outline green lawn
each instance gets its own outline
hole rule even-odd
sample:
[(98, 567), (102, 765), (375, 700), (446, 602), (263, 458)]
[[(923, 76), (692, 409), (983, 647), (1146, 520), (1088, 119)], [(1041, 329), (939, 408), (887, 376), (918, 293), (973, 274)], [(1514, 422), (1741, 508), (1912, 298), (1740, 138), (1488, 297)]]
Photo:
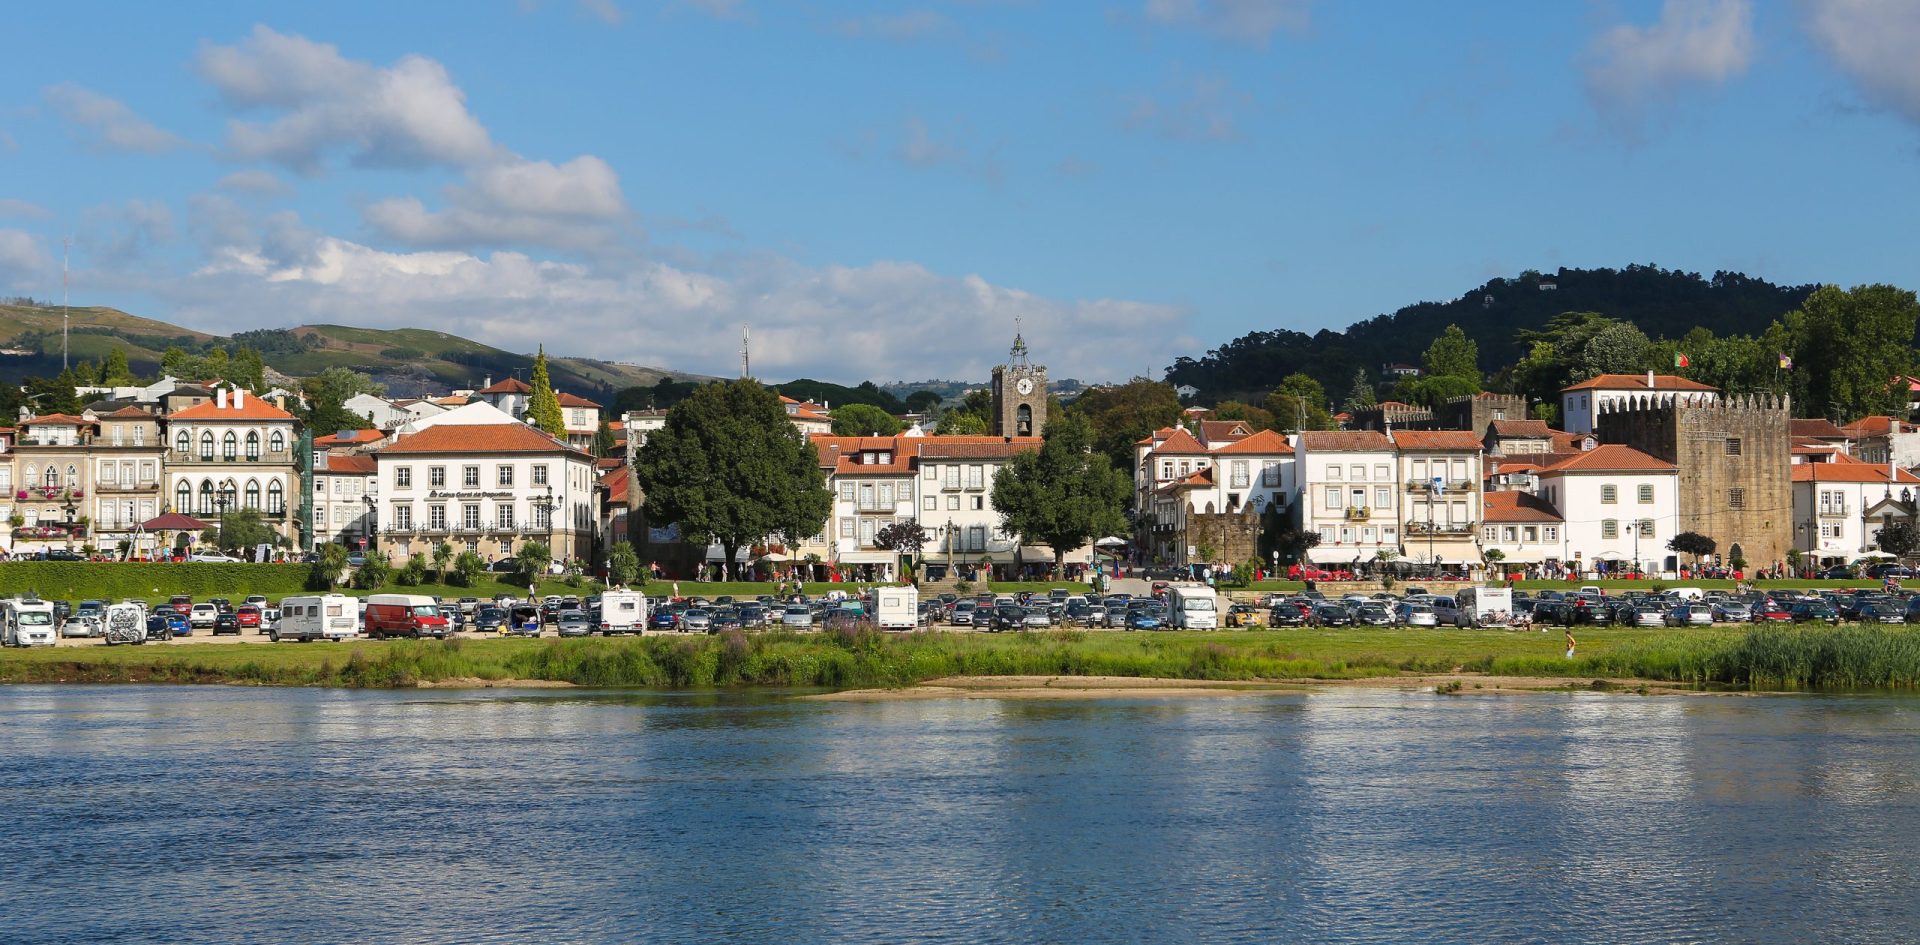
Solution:
[[(44, 599), (159, 600), (177, 594), (192, 594), (197, 600), (218, 596), (238, 600), (258, 593), (274, 601), (291, 594), (309, 593), (305, 583), (310, 567), (303, 565), (132, 562), (124, 563), (26, 561), (0, 562), (0, 598), (34, 594)], [(433, 583), (408, 588), (391, 583), (375, 591), (341, 587), (337, 592), (359, 596), (375, 593), (412, 592), (456, 598), (466, 596), (487, 598), (502, 594), (526, 597), (526, 586), (505, 583), (488, 573), (472, 588)], [(591, 581), (576, 589), (559, 580), (543, 580), (539, 593), (564, 595), (592, 593)]]

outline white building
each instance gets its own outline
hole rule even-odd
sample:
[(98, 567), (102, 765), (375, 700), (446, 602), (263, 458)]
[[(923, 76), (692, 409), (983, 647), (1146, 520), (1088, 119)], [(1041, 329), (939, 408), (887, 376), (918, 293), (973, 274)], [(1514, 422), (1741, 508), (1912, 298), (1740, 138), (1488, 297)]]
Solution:
[(1651, 398), (1665, 403), (1677, 395), (1694, 394), (1711, 401), (1718, 398), (1719, 392), (1717, 388), (1679, 376), (1655, 374), (1649, 370), (1645, 375), (1629, 374), (1603, 374), (1564, 388), (1562, 392), (1562, 429), (1568, 433), (1584, 434), (1595, 432), (1602, 405), (1624, 402), (1634, 398)]
[[(370, 394), (362, 393), (347, 399), (343, 405), (344, 409), (358, 416), (363, 417), (370, 428), (381, 430), (391, 429), (413, 418), (412, 414), (389, 400)], [(327, 433), (334, 433), (339, 431), (323, 431)]]
[(1867, 464), (1883, 466), (1890, 462), (1908, 470), (1920, 465), (1920, 426), (1887, 416), (1876, 415), (1866, 417), (1840, 428), (1848, 444), (1848, 452)]
[(375, 514), (377, 473), (374, 457), (363, 453), (315, 451), (313, 474), (313, 523), (315, 544), (340, 543), (356, 551), (370, 547)]
[(901, 437), (828, 437), (815, 440), (835, 500), (825, 535), (829, 561), (867, 571), (874, 580), (892, 580), (899, 553), (876, 543), (877, 533), (896, 522), (915, 519), (915, 473), (911, 456), (902, 452)]
[(402, 436), (370, 455), (375, 462), (378, 497), (376, 526), (381, 546), (398, 563), (448, 541), (459, 551), (473, 551), (491, 560), (513, 555), (528, 540), (547, 543), (556, 561), (590, 558), (599, 509), (598, 478), (592, 457), (517, 422), (486, 425), (442, 424)]
[(1484, 515), (1481, 531), (1481, 552), (1499, 551), (1503, 566), (1545, 565), (1559, 562), (1567, 552), (1561, 538), (1565, 520), (1552, 505), (1532, 494), (1521, 491), (1486, 492), (1483, 497)]
[(245, 391), (221, 387), (212, 400), (172, 412), (165, 420), (172, 450), (166, 454), (165, 474), (172, 510), (208, 520), (226, 510), (253, 509), (261, 511), (263, 522), (290, 543), (299, 539), (293, 524), (300, 497), (296, 422), (292, 414)]
[(1878, 551), (1879, 529), (1892, 522), (1913, 520), (1912, 499), (1920, 493), (1920, 479), (1907, 471), (1880, 464), (1870, 464), (1839, 453), (1828, 461), (1797, 462), (1791, 467), (1795, 547), (1811, 557), (1816, 567), (1851, 563)]
[(1254, 432), (1244, 421), (1200, 421), (1190, 433), (1184, 425), (1159, 430), (1136, 444), (1134, 477), (1136, 509), (1140, 510), (1141, 546), (1151, 559), (1173, 565), (1208, 563), (1190, 560), (1197, 543), (1192, 516), (1220, 514), (1259, 516), (1271, 508), (1286, 508), (1297, 494), (1295, 449), (1284, 435), (1271, 431)]
[[(1396, 452), (1396, 482), (1393, 489), (1401, 497), (1402, 556), (1423, 565), (1476, 568), (1483, 560), (1476, 539), (1483, 512), (1484, 475), (1481, 436), (1471, 431), (1431, 431), (1395, 430), (1389, 436)], [(1357, 470), (1349, 468), (1349, 477)]]
[(1307, 552), (1308, 561), (1318, 564), (1364, 564), (1375, 560), (1382, 551), (1397, 557), (1402, 554), (1400, 526), (1402, 491), (1396, 472), (1398, 457), (1392, 440), (1379, 431), (1311, 431), (1298, 434), (1295, 453), (1301, 493), (1299, 521), (1301, 530), (1319, 535), (1319, 544)]
[(1542, 464), (1537, 494), (1563, 517), (1561, 561), (1570, 568), (1591, 573), (1601, 562), (1608, 571), (1629, 567), (1637, 559), (1644, 570), (1671, 571), (1681, 562), (1665, 545), (1679, 529), (1678, 467), (1631, 447), (1609, 443), (1581, 453), (1558, 455)]

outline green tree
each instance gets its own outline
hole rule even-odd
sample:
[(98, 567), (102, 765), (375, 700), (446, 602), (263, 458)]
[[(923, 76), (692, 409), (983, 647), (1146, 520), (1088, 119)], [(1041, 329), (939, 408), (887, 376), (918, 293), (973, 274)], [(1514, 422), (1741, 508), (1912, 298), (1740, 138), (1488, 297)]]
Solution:
[(948, 410), (942, 414), (936, 426), (935, 432), (939, 435), (986, 435), (990, 429), (987, 419), (979, 414), (963, 410)]
[(1172, 385), (1137, 377), (1123, 384), (1092, 387), (1084, 391), (1065, 412), (1074, 414), (1088, 422), (1091, 432), (1094, 448), (1104, 454), (1116, 468), (1132, 469), (1135, 442), (1159, 429), (1172, 426), (1181, 417), (1182, 407)]
[(910, 559), (910, 570), (917, 568), (923, 547), (931, 540), (929, 534), (916, 520), (902, 519), (881, 528), (875, 535), (875, 543)]
[[(1603, 374), (1638, 373), (1649, 368), (1662, 369), (1659, 365), (1651, 364), (1651, 341), (1638, 327), (1626, 322), (1613, 322), (1596, 331), (1582, 349), (1580, 370), (1587, 378)], [(1665, 366), (1671, 367), (1671, 361)]]
[(1016, 453), (994, 479), (991, 502), (999, 511), (1004, 528), (1025, 543), (1046, 544), (1055, 551), (1054, 571), (1058, 575), (1067, 552), (1081, 548), (1096, 538), (1126, 529), (1123, 509), (1132, 491), (1128, 475), (1113, 467), (1108, 457), (1095, 451), (1092, 429), (1085, 419), (1071, 412), (1048, 423), (1041, 449)]
[(829, 413), (833, 418), (832, 431), (835, 436), (892, 436), (901, 432), (904, 426), (897, 418), (878, 407), (866, 404), (852, 403), (833, 408)]
[(263, 521), (262, 514), (258, 509), (242, 509), (228, 512), (221, 516), (217, 525), (202, 532), (201, 541), (208, 546), (218, 545), (221, 549), (238, 549), (250, 554), (252, 549), (259, 544), (276, 544), (279, 536), (274, 530)]
[(1276, 418), (1266, 410), (1237, 400), (1228, 400), (1217, 404), (1213, 410), (1213, 418), (1223, 420), (1237, 420), (1245, 422), (1254, 432), (1273, 429), (1276, 424)]
[(623, 541), (615, 544), (608, 556), (608, 579), (611, 586), (630, 586), (640, 573), (640, 564), (637, 553), (630, 543)]
[(1883, 526), (1878, 533), (1877, 540), (1878, 546), (1882, 551), (1902, 559), (1909, 559), (1920, 553), (1920, 528), (1908, 521), (1899, 521)]
[(1717, 547), (1717, 542), (1712, 538), (1703, 534), (1689, 531), (1675, 534), (1667, 543), (1668, 550), (1690, 555), (1697, 561), (1702, 557), (1713, 554)]
[(1848, 290), (1826, 285), (1812, 293), (1798, 313), (1801, 321), (1794, 372), (1803, 390), (1804, 415), (1844, 420), (1877, 414), (1906, 416), (1907, 385), (1892, 382), (1914, 370), (1913, 338), (1920, 311), (1914, 292), (1886, 285), (1867, 285)]
[(448, 576), (448, 570), (455, 557), (455, 549), (449, 542), (443, 541), (434, 546), (431, 557), (433, 566), (439, 582), (446, 583)]
[(1343, 404), (1343, 409), (1349, 412), (1356, 412), (1377, 406), (1378, 401), (1376, 390), (1365, 369), (1361, 368), (1356, 370), (1351, 382), (1348, 395)]
[(265, 366), (261, 353), (251, 347), (241, 346), (235, 353), (222, 377), (231, 383), (248, 390), (256, 392), (264, 391), (265, 384)]
[(425, 582), (428, 572), (427, 562), (420, 556), (416, 555), (409, 558), (406, 564), (394, 571), (393, 576), (396, 583), (402, 586), (417, 586)]
[(123, 347), (115, 345), (110, 351), (100, 370), (100, 383), (104, 386), (121, 386), (132, 385), (134, 378)]
[(526, 582), (531, 591), (537, 589), (539, 581), (545, 576), (552, 561), (552, 555), (549, 546), (542, 542), (528, 541), (523, 544), (513, 557), (516, 572), (521, 579)]
[(565, 436), (564, 416), (550, 381), (547, 359), (542, 345), (537, 354), (530, 383), (531, 388), (526, 415), (527, 420), (552, 437), (561, 438)]
[(1454, 399), (1461, 397), (1468, 397), (1480, 392), (1481, 386), (1476, 379), (1459, 375), (1435, 375), (1416, 378), (1403, 378), (1395, 387), (1396, 398), (1404, 402), (1436, 409)]
[(383, 551), (370, 551), (364, 556), (364, 561), (355, 571), (352, 577), (352, 583), (355, 588), (365, 590), (375, 590), (385, 586), (392, 574), (393, 569), (387, 553)]
[(593, 452), (596, 457), (603, 458), (616, 458), (616, 440), (609, 420), (603, 418), (600, 423), (595, 436), (593, 447)]
[(737, 551), (771, 535), (797, 539), (819, 534), (832, 508), (817, 450), (795, 430), (774, 392), (749, 379), (707, 384), (669, 412), (661, 429), (653, 432), (635, 458), (635, 474), (646, 499), (647, 518), (657, 523), (677, 522), (690, 542), (721, 544), (727, 561), (737, 561)]
[(942, 399), (940, 395), (932, 391), (926, 390), (920, 390), (909, 394), (904, 401), (909, 412), (924, 415), (930, 414), (940, 406)]
[(310, 569), (306, 584), (307, 590), (329, 592), (335, 589), (347, 565), (348, 552), (345, 547), (337, 543), (328, 542), (317, 547), (317, 556)]
[(370, 376), (344, 367), (334, 366), (303, 380), (300, 385), (308, 400), (302, 421), (318, 435), (326, 435), (343, 430), (367, 429), (370, 425), (366, 417), (346, 409), (344, 405), (347, 400), (360, 394), (384, 395), (384, 387), (374, 382)]
[(1298, 432), (1304, 430), (1330, 430), (1333, 426), (1324, 389), (1318, 381), (1303, 373), (1296, 373), (1286, 377), (1267, 397), (1263, 406), (1274, 417), (1275, 429), (1285, 432)]
[(1483, 379), (1478, 365), (1479, 345), (1456, 324), (1452, 324), (1430, 344), (1423, 356), (1423, 365), (1426, 375), (1433, 377), (1456, 377), (1470, 379), (1476, 390)]
[(463, 587), (473, 587), (477, 585), (486, 571), (487, 563), (478, 553), (471, 551), (463, 551), (454, 561), (453, 567), (452, 584)]

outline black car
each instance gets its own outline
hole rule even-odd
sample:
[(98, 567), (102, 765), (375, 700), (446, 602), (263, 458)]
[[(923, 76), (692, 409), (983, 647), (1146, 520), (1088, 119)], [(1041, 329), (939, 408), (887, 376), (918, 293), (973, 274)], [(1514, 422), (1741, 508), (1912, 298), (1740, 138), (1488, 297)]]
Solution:
[(1535, 623), (1562, 626), (1572, 626), (1581, 622), (1579, 608), (1571, 602), (1564, 600), (1540, 600), (1533, 603), (1532, 618)]
[(1865, 576), (1880, 580), (1892, 579), (1899, 580), (1907, 580), (1915, 577), (1915, 572), (1911, 569), (1895, 563), (1882, 563), (1868, 567), (1865, 572)]
[(509, 618), (506, 610), (500, 607), (488, 606), (483, 606), (477, 609), (474, 619), (474, 629), (478, 631), (496, 633), (501, 631), (506, 625)]
[(1853, 567), (1846, 565), (1837, 565), (1816, 573), (1817, 578), (1829, 580), (1851, 580), (1856, 578), (1856, 573)]
[(217, 614), (213, 628), (211, 633), (216, 636), (224, 634), (240, 635), (241, 631), (237, 614), (231, 611), (224, 611)]
[(1315, 607), (1311, 619), (1312, 624), (1316, 626), (1349, 626), (1353, 624), (1353, 617), (1344, 605), (1337, 603), (1326, 603)]
[(85, 557), (82, 553), (66, 550), (50, 550), (45, 553), (45, 560), (54, 561), (86, 561)]
[(1024, 609), (1016, 605), (1005, 605), (995, 607), (989, 624), (989, 630), (995, 632), (1011, 630), (1018, 631), (1024, 629), (1026, 613)]
[(1794, 621), (1798, 623), (1813, 622), (1823, 622), (1836, 625), (1840, 620), (1840, 615), (1832, 606), (1823, 601), (1809, 601), (1795, 604), (1789, 611)]
[(1308, 625), (1311, 608), (1295, 600), (1282, 600), (1274, 605), (1269, 611), (1268, 618), (1269, 626), (1278, 627), (1293, 627)]

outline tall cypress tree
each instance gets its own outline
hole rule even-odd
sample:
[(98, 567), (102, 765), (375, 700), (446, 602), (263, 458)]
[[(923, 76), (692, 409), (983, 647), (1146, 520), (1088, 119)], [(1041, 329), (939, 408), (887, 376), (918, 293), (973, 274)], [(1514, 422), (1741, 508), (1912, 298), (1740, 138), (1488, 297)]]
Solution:
[(530, 384), (531, 390), (526, 418), (542, 431), (556, 438), (564, 438), (565, 432), (563, 413), (549, 379), (548, 364), (542, 345), (537, 355)]

